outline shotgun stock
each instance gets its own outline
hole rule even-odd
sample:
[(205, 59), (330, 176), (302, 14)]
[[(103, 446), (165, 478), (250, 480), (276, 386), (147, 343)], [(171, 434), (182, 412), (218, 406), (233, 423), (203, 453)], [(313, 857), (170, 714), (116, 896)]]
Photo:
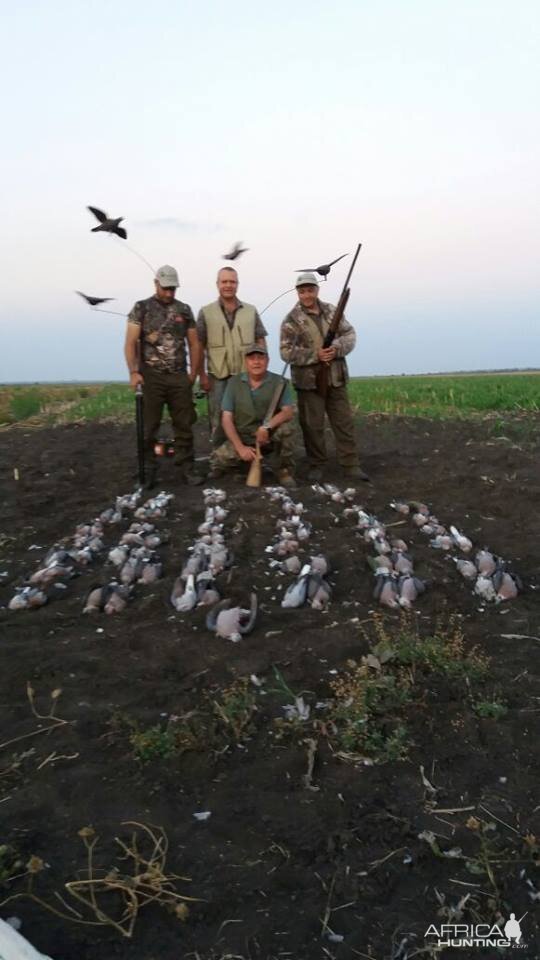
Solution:
[(246, 480), (246, 485), (250, 487), (260, 487), (262, 482), (262, 457), (258, 441), (256, 444), (256, 457), (251, 463)]
[(145, 482), (144, 429), (143, 400), (143, 386), (139, 383), (136, 388), (135, 393), (136, 417), (137, 452), (138, 458), (138, 473), (140, 486), (143, 486)]

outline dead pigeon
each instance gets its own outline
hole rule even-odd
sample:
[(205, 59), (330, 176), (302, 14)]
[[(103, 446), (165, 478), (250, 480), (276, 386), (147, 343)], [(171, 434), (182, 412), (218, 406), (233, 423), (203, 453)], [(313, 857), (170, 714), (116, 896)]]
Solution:
[(30, 584), (45, 587), (59, 580), (64, 580), (71, 577), (74, 568), (58, 564), (51, 564), (40, 569), (33, 574), (30, 578)]
[(294, 555), (285, 558), (283, 561), (273, 560), (269, 561), (272, 568), (284, 573), (288, 573), (296, 575), (299, 574), (302, 567), (302, 564), (298, 556)]
[(389, 506), (397, 512), (405, 516), (410, 514), (410, 506), (405, 502), (397, 499), (390, 502)]
[(516, 598), (519, 592), (523, 587), (522, 583), (519, 577), (500, 568), (493, 574), (493, 585), (496, 592), (495, 602), (500, 602)]
[(428, 523), (428, 515), (420, 512), (417, 512), (412, 515), (412, 522), (415, 526), (420, 528)]
[(454, 545), (454, 541), (452, 537), (448, 535), (437, 535), (434, 539), (430, 540), (430, 546), (436, 549), (440, 549), (446, 551), (453, 549)]
[(8, 605), (8, 609), (12, 610), (16, 610), (37, 608), (47, 603), (48, 599), (47, 595), (36, 587), (27, 586), (21, 589), (13, 596)]
[(118, 545), (110, 550), (108, 554), (108, 560), (116, 566), (121, 567), (125, 562), (128, 556), (129, 550), (127, 545)]
[(297, 270), (294, 272), (303, 273), (312, 273), (316, 272), (321, 276), (326, 278), (330, 272), (332, 266), (334, 265), (346, 256), (347, 254), (340, 256), (329, 263), (322, 264), (316, 268), (312, 268), (301, 270)]
[(430, 511), (427, 505), (421, 502), (417, 501), (410, 501), (410, 507), (417, 513), (422, 514), (428, 517), (430, 513)]
[(400, 577), (398, 581), (398, 592), (399, 596), (398, 601), (401, 606), (406, 609), (410, 609), (412, 605), (419, 595), (425, 591), (426, 587), (425, 582), (414, 576), (405, 575)]
[(206, 620), (206, 627), (215, 632), (217, 636), (236, 642), (240, 640), (242, 636), (249, 633), (253, 628), (256, 620), (258, 607), (256, 594), (252, 592), (250, 596), (250, 609), (244, 609), (238, 606), (230, 607), (232, 601), (228, 599), (223, 600), (214, 607), (208, 614)]
[(465, 579), (474, 580), (478, 575), (478, 569), (472, 561), (460, 558), (453, 558), (456, 565), (456, 568), (461, 575)]
[(490, 576), (496, 571), (497, 563), (493, 555), (490, 551), (484, 549), (479, 551), (478, 551), (475, 557), (475, 563), (480, 574), (484, 576)]
[(100, 612), (103, 608), (108, 596), (108, 586), (99, 585), (92, 588), (88, 593), (83, 610), (83, 613), (93, 613)]
[(125, 608), (129, 599), (130, 593), (130, 588), (124, 585), (121, 585), (115, 582), (111, 582), (108, 586), (103, 609), (106, 615), (111, 615), (122, 612)]
[(399, 604), (397, 584), (394, 577), (386, 573), (382, 573), (376, 576), (376, 582), (373, 595), (381, 604), (393, 608), (399, 608)]
[(182, 577), (177, 578), (174, 584), (170, 599), (173, 606), (177, 612), (187, 612), (193, 609), (197, 603), (197, 592), (195, 586), (195, 578), (193, 574), (189, 574), (185, 582)]
[(392, 560), (388, 555), (379, 555), (375, 556), (368, 556), (366, 559), (369, 566), (375, 575), (376, 576), (386, 572), (388, 573), (393, 572), (394, 568)]
[(139, 583), (148, 584), (153, 583), (162, 576), (162, 564), (158, 555), (151, 555), (151, 557), (143, 559), (138, 581)]
[(75, 291), (78, 295), (82, 297), (90, 306), (94, 307), (105, 302), (110, 302), (116, 298), (103, 298), (91, 296), (85, 294), (79, 291)]
[(318, 610), (322, 610), (326, 608), (331, 597), (332, 591), (330, 586), (321, 574), (317, 573), (310, 575), (308, 585), (308, 598), (311, 603), (312, 608)]
[(496, 593), (491, 577), (481, 574), (476, 581), (474, 589), (474, 593), (486, 601), (495, 601)]
[(326, 576), (330, 569), (330, 565), (327, 559), (322, 555), (317, 555), (310, 558), (310, 568), (312, 573), (316, 574), (320, 574), (322, 576)]
[(243, 248), (241, 242), (236, 242), (231, 249), (227, 254), (223, 255), (223, 259), (230, 261), (234, 261), (250, 248)]
[(407, 575), (413, 573), (413, 561), (408, 553), (401, 551), (392, 552), (392, 558), (394, 569), (401, 575)]
[(465, 553), (469, 553), (472, 549), (473, 544), (471, 540), (460, 532), (455, 526), (450, 526), (450, 532), (456, 544), (460, 550)]
[(123, 239), (127, 239), (127, 231), (118, 225), (125, 219), (123, 217), (115, 218), (109, 218), (104, 212), (97, 208), (92, 206), (87, 206), (87, 208), (96, 218), (99, 222), (98, 226), (92, 228), (91, 232), (108, 232), (116, 235)]
[(281, 608), (297, 608), (302, 606), (306, 603), (308, 595), (309, 578), (311, 571), (311, 567), (309, 563), (302, 567), (300, 574), (294, 582), (289, 586), (282, 599), (281, 604)]

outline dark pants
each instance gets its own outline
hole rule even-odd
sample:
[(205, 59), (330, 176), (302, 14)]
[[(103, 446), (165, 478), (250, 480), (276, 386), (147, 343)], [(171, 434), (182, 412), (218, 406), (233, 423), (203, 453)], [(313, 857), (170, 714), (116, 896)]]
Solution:
[(192, 386), (186, 373), (164, 373), (147, 366), (143, 369), (144, 385), (144, 416), (145, 456), (149, 462), (155, 461), (154, 445), (161, 422), (164, 405), (168, 408), (173, 425), (175, 444), (175, 463), (187, 466), (192, 463), (194, 458), (193, 425), (197, 419), (192, 394)]
[(322, 397), (314, 390), (297, 390), (299, 420), (302, 431), (307, 456), (310, 466), (319, 467), (327, 461), (327, 453), (325, 435), (325, 413), (327, 416), (335, 438), (337, 458), (340, 465), (346, 467), (359, 463), (354, 421), (347, 393), (346, 386), (333, 387), (329, 385), (326, 397)]

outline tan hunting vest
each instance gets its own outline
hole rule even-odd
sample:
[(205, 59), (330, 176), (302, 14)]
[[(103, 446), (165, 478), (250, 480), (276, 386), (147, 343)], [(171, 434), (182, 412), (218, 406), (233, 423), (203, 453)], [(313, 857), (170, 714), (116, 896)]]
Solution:
[(244, 370), (244, 348), (254, 342), (256, 312), (254, 307), (249, 304), (242, 304), (237, 311), (232, 329), (230, 328), (224, 315), (219, 300), (202, 308), (206, 323), (207, 337), (207, 358), (208, 372), (213, 376), (219, 379), (227, 378)]

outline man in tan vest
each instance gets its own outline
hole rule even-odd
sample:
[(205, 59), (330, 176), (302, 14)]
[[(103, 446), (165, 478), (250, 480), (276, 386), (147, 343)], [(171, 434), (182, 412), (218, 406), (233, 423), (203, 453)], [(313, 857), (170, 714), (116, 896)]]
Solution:
[[(297, 392), (299, 419), (309, 466), (308, 480), (321, 480), (328, 462), (325, 434), (325, 418), (328, 418), (335, 440), (337, 457), (343, 476), (349, 480), (369, 480), (368, 476), (359, 466), (355, 424), (347, 392), (348, 371), (345, 358), (354, 348), (357, 339), (353, 328), (343, 315), (331, 347), (325, 348), (323, 342), (336, 308), (332, 305), (318, 300), (319, 288), (316, 275), (308, 272), (299, 274), (296, 283), (298, 302), (282, 322), (280, 333), (280, 357), (291, 366), (292, 382)], [(328, 389), (324, 397), (317, 390), (317, 370), (321, 362), (328, 365)]]
[(199, 371), (201, 388), (209, 394), (210, 416), (214, 444), (225, 440), (220, 428), (222, 400), (229, 378), (244, 371), (244, 350), (247, 345), (255, 343), (265, 346), (266, 330), (255, 307), (239, 300), (237, 296), (238, 276), (235, 269), (227, 266), (220, 269), (217, 276), (218, 300), (201, 308), (197, 320), (197, 333), (202, 346), (202, 355)]

